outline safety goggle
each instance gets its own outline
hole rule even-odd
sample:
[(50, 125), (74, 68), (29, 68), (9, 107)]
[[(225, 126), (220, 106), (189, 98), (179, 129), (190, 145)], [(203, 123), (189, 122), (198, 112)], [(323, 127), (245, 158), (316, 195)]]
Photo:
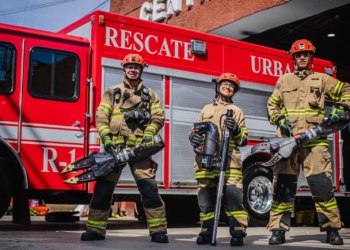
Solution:
[(234, 89), (235, 87), (236, 86), (232, 83), (228, 82), (223, 82), (222, 81), (221, 86), (225, 86), (223, 87)]
[(295, 58), (301, 58), (302, 57), (307, 58), (311, 57), (311, 53), (307, 52), (299, 52), (294, 54)]
[(125, 68), (128, 69), (141, 70), (141, 67), (138, 65), (126, 65)]

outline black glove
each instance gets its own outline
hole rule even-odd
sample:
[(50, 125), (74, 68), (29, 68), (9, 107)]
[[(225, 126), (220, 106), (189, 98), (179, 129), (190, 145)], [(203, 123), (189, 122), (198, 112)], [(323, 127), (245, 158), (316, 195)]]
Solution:
[(189, 135), (190, 144), (193, 146), (198, 146), (204, 139), (204, 137), (200, 134), (194, 132)]
[(144, 126), (148, 126), (150, 122), (150, 117), (151, 117), (150, 113), (146, 110), (139, 111), (135, 110), (136, 111), (127, 112), (123, 114), (124, 116), (125, 121), (128, 121), (139, 120), (139, 123)]
[(231, 117), (226, 117), (225, 122), (224, 120), (224, 125), (231, 130), (232, 135), (235, 136), (239, 134), (240, 132), (240, 128), (236, 121)]

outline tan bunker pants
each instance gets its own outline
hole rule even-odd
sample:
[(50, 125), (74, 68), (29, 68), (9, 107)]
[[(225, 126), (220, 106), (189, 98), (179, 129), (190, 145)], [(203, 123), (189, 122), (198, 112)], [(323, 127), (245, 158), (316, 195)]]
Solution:
[(287, 161), (281, 160), (274, 168), (274, 177), (273, 182), (274, 192), (272, 205), (270, 213), (270, 220), (268, 226), (270, 230), (276, 229), (289, 230), (291, 214), (296, 193), (297, 183), (301, 165), (305, 177), (309, 185), (313, 199), (315, 203), (318, 219), (321, 231), (325, 231), (331, 229), (341, 229), (341, 223), (339, 211), (334, 194), (332, 179), (332, 171), (330, 157), (327, 146), (316, 146), (314, 147), (297, 148)]
[[(130, 169), (134, 177), (140, 193), (145, 212), (150, 235), (162, 232), (167, 233), (167, 224), (165, 212), (165, 205), (159, 194), (155, 178), (157, 168), (157, 164), (150, 158), (145, 157), (136, 161), (129, 162)], [(113, 171), (104, 179), (96, 181), (96, 184), (90, 205), (87, 225), (87, 229), (98, 233), (102, 235), (106, 235), (107, 222), (110, 212), (114, 189), (120, 177), (122, 170), (118, 174)], [(120, 150), (117, 149), (116, 152)]]
[[(229, 148), (227, 168), (225, 172), (225, 176), (223, 192), (223, 201), (227, 215), (229, 219), (229, 226), (230, 234), (233, 235), (239, 233), (246, 234), (246, 229), (248, 225), (248, 215), (244, 208), (243, 203), (242, 165), (239, 148)], [(197, 180), (198, 190), (198, 204), (200, 209), (201, 235), (212, 235), (214, 223), (214, 219), (216, 204), (217, 191), (220, 172), (219, 169), (209, 169), (201, 168), (202, 156), (200, 155), (196, 155), (195, 160), (195, 179)]]

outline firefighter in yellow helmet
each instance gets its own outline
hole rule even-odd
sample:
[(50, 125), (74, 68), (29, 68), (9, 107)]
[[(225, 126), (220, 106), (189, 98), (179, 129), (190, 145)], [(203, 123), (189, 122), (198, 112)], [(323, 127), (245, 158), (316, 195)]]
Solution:
[[(350, 104), (350, 84), (342, 82), (326, 74), (313, 72), (313, 60), (315, 48), (310, 41), (303, 39), (293, 43), (289, 52), (292, 56), (295, 67), (294, 73), (284, 74), (279, 78), (267, 105), (270, 123), (277, 126), (276, 136), (281, 137), (288, 137), (304, 131), (318, 125), (325, 115), (325, 100), (337, 102), (331, 113), (332, 122), (341, 119)], [(341, 227), (341, 221), (337, 204), (334, 194), (332, 179), (331, 155), (328, 151), (328, 142), (326, 136), (310, 142), (295, 150), (287, 161), (280, 161), (274, 168), (273, 175), (274, 193), (268, 228), (273, 232), (268, 244), (281, 244), (285, 242), (285, 233), (290, 227), (290, 220), (297, 187), (297, 182), (301, 167), (309, 185), (316, 208), (320, 230), (327, 232), (326, 242), (335, 245), (342, 245), (343, 241), (337, 232)]]
[[(243, 239), (246, 235), (246, 229), (248, 225), (248, 217), (243, 205), (242, 162), (238, 146), (246, 146), (248, 141), (248, 132), (245, 123), (245, 118), (241, 109), (234, 105), (232, 101), (233, 96), (240, 90), (240, 84), (237, 76), (230, 73), (224, 73), (215, 81), (216, 99), (212, 104), (208, 104), (203, 108), (198, 117), (198, 122), (202, 122), (209, 121), (215, 124), (219, 129), (219, 138), (222, 138), (222, 132), (225, 126), (231, 130), (230, 146), (229, 147), (227, 169), (225, 173), (224, 201), (225, 203), (226, 213), (229, 218), (229, 229), (232, 236), (230, 244), (233, 246), (239, 246), (243, 245)], [(201, 231), (196, 242), (198, 244), (209, 244), (212, 240), (216, 202), (216, 197), (219, 175), (219, 168), (214, 168), (210, 169), (206, 168), (202, 168), (202, 156), (197, 154), (195, 157), (194, 169), (198, 187), (198, 201), (200, 212)], [(189, 136), (190, 142), (192, 146), (197, 146), (203, 143), (204, 137), (192, 129)], [(227, 117), (222, 124), (220, 119), (221, 115), (226, 114), (228, 109), (233, 109), (233, 117)]]
[[(159, 96), (154, 90), (145, 86), (141, 78), (142, 72), (146, 65), (142, 57), (137, 54), (129, 54), (124, 59), (122, 64), (124, 72), (124, 78), (121, 84), (110, 87), (106, 90), (98, 107), (96, 113), (96, 127), (104, 145), (106, 151), (110, 151), (112, 146), (117, 153), (141, 143), (146, 142), (152, 142), (155, 136), (163, 126), (165, 117)], [(141, 159), (129, 162), (129, 166), (137, 184), (145, 211), (148, 226), (152, 242), (168, 243), (167, 230), (167, 222), (165, 216), (165, 205), (159, 194), (155, 178), (157, 167), (157, 163), (154, 162), (151, 157), (146, 157)], [(107, 222), (110, 212), (112, 195), (121, 173), (112, 172), (105, 179), (97, 181), (89, 209), (89, 215), (87, 223), (87, 231), (81, 235), (81, 240), (85, 241), (105, 239)]]

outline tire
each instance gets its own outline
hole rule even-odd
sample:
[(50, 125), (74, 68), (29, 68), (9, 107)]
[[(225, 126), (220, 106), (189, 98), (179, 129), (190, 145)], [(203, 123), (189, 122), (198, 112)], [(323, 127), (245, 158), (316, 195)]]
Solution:
[(0, 158), (0, 198), (1, 196), (0, 203), (0, 218), (3, 216), (8, 209), (13, 192), (11, 184), (12, 182), (12, 176), (9, 168), (5, 161), (1, 156)]
[(260, 162), (250, 164), (245, 170), (243, 174), (244, 205), (248, 213), (250, 218), (249, 222), (249, 226), (258, 227), (267, 226), (269, 219), (269, 215), (271, 207), (271, 203), (273, 198), (273, 188), (272, 184), (273, 174), (272, 168), (268, 168), (262, 167)]

